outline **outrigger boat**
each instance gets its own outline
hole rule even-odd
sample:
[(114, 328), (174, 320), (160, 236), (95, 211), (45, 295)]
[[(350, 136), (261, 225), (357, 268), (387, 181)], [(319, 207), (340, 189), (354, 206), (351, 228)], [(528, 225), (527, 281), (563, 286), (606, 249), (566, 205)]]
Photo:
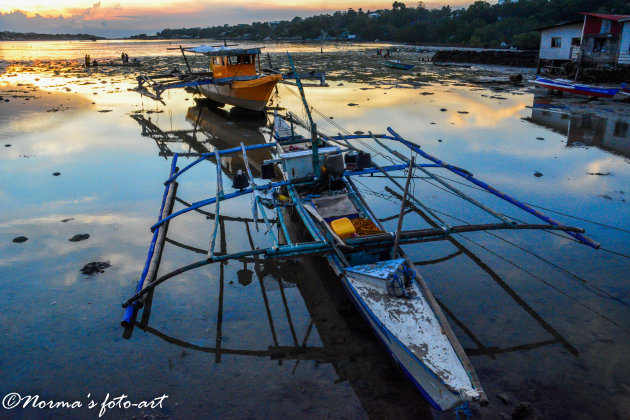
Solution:
[(409, 70), (413, 68), (415, 66), (411, 64), (406, 64), (399, 61), (401, 60), (388, 60), (380, 63), (382, 65), (386, 67), (397, 69), (405, 70)]
[[(478, 179), (466, 170), (443, 162), (388, 128), (388, 134), (348, 135), (327, 136), (320, 132), (312, 119), (299, 76), (296, 81), (309, 122), (302, 121), (293, 114), (274, 117), (274, 142), (238, 147), (204, 153), (181, 170), (176, 167), (178, 155), (174, 153), (157, 222), (151, 227), (153, 238), (143, 272), (136, 286), (136, 293), (122, 304), (126, 309), (122, 324), (128, 339), (145, 297), (160, 284), (184, 272), (212, 263), (254, 256), (265, 258), (292, 258), (308, 255), (324, 255), (351, 299), (399, 368), (436, 409), (447, 410), (464, 406), (473, 401), (486, 405), (487, 398), (473, 367), (424, 279), (400, 245), (432, 241), (460, 233), (504, 229), (509, 230), (534, 229), (563, 231), (586, 245), (596, 248), (600, 245), (583, 235), (584, 229), (564, 225)], [(169, 221), (177, 216), (215, 204), (214, 227), (207, 257), (158, 278), (157, 271)], [(220, 202), (251, 194), (255, 221), (261, 214), (272, 242), (270, 246), (227, 254), (214, 252), (220, 218)], [(416, 169), (446, 189), (500, 221), (496, 223), (449, 226), (433, 211), (409, 193), (409, 182)], [(353, 177), (381, 172), (400, 192), (402, 204), (396, 231), (389, 232), (367, 203), (353, 181)], [(191, 204), (173, 213), (172, 209), (177, 182), (189, 169), (212, 158), (216, 161), (217, 183), (216, 196)], [(456, 175), (542, 220), (541, 224), (523, 223), (495, 211), (461, 191), (430, 170), (447, 171)], [(240, 153), (247, 172), (234, 175), (232, 191), (224, 191), (222, 179), (222, 158)], [(434, 219), (428, 229), (401, 230), (406, 201)], [(383, 167), (355, 145), (370, 140), (392, 159), (401, 161)], [(261, 179), (254, 178), (247, 157), (247, 152), (265, 148), (275, 154), (261, 165)], [(285, 215), (294, 215), (310, 238), (304, 242), (291, 235), (285, 221)], [(394, 149), (395, 145), (405, 147), (424, 161), (416, 163), (415, 156), (410, 159)], [(404, 187), (390, 174), (407, 170), (407, 181)], [(266, 212), (270, 209), (276, 213), (275, 224)], [(298, 134), (296, 128), (309, 130), (307, 136)]]
[[(291, 73), (284, 74), (271, 68), (262, 68), (260, 61), (261, 48), (235, 48), (226, 45), (222, 46), (208, 46), (204, 45), (185, 48), (179, 47), (184, 58), (188, 71), (184, 72), (177, 70), (164, 74), (150, 76), (144, 75), (137, 76), (138, 86), (132, 89), (142, 95), (161, 101), (161, 94), (168, 89), (183, 88), (196, 88), (192, 91), (198, 93), (220, 105), (227, 104), (254, 111), (263, 111), (276, 85), (283, 80), (295, 79), (295, 75)], [(204, 55), (209, 58), (209, 71), (193, 72), (184, 52)], [(300, 74), (301, 79), (314, 78), (319, 80), (321, 86), (325, 86), (325, 77), (323, 73)]]
[(555, 79), (548, 79), (537, 76), (537, 78), (533, 81), (536, 85), (552, 90), (572, 93), (575, 94), (595, 97), (612, 98), (621, 90), (618, 88), (608, 88), (596, 87), (589, 85), (575, 83), (569, 80)]

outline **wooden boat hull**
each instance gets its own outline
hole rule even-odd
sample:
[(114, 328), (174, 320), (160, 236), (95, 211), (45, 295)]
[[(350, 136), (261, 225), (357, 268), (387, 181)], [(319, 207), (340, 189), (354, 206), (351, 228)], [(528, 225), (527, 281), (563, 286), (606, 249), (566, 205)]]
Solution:
[[(335, 256), (330, 255), (325, 258), (341, 282), (346, 292), (387, 352), (403, 373), (434, 408), (445, 411), (462, 404), (462, 396), (457, 390), (474, 393), (474, 387), (451, 344), (445, 335), (439, 321), (417, 285), (413, 284), (417, 300), (403, 299), (404, 303), (401, 308), (400, 298), (392, 298), (378, 289), (351, 277), (345, 268)], [(305, 225), (312, 224), (305, 212), (300, 221)], [(418, 334), (423, 338), (434, 337), (427, 340), (420, 340), (410, 344)], [(294, 186), (289, 186), (293, 197), (298, 197), (298, 193)], [(316, 230), (320, 237), (315, 239), (324, 240), (323, 234)], [(445, 383), (444, 377), (449, 377), (450, 386)], [(433, 365), (426, 362), (432, 359)]]
[[(462, 403), (462, 399), (459, 393), (451, 391), (431, 368), (422, 362), (413, 351), (403, 344), (399, 337), (384, 325), (374, 313), (372, 309), (365, 299), (365, 294), (357, 289), (357, 284), (352, 282), (348, 277), (343, 277), (342, 282), (344, 288), (359, 311), (370, 326), (390, 356), (397, 364), (404, 374), (423, 395), (434, 408), (445, 411), (454, 408)], [(330, 263), (332, 258), (328, 257)]]
[[(418, 274), (405, 291), (405, 296), (398, 294), (391, 295), (382, 289), (384, 282), (377, 280), (373, 282), (368, 279), (376, 274), (391, 271), (386, 277), (405, 267), (415, 271), (413, 266), (401, 249), (399, 253), (404, 259), (382, 261), (382, 254), (361, 254), (358, 261), (365, 261), (359, 265), (343, 262), (335, 253), (326, 256), (328, 262), (356, 307), (368, 323), (375, 334), (395, 363), (434, 408), (441, 410), (449, 410), (467, 401), (480, 399), (481, 395), (476, 389), (452, 341), (457, 339), (444, 332), (451, 329), (436, 312), (440, 310), (436, 303), (431, 304), (432, 296), (426, 287), (421, 286), (422, 280)], [(326, 237), (305, 207), (300, 211), (303, 205), (300, 192), (291, 184), (287, 189), (298, 210), (301, 222), (316, 241), (325, 241)], [(348, 179), (345, 183), (349, 191), (351, 206), (379, 226), (377, 221)], [(320, 196), (317, 203), (321, 217), (320, 224), (331, 213), (347, 212), (346, 206), (329, 204), (329, 211)], [(289, 129), (283, 121), (276, 116), (274, 123), (275, 131), (282, 133)], [(291, 178), (288, 171), (283, 171), (285, 180)], [(377, 263), (368, 263), (376, 259)]]
[(561, 81), (542, 78), (538, 77), (534, 82), (536, 85), (552, 90), (561, 91), (581, 95), (596, 97), (611, 98), (618, 93), (619, 89), (615, 88), (599, 88), (587, 85), (577, 84)]
[(200, 92), (209, 99), (219, 103), (231, 105), (254, 111), (263, 111), (271, 95), (274, 88), (283, 76), (274, 74), (260, 77), (252, 80), (242, 81), (235, 81), (227, 83), (213, 84), (199, 86)]

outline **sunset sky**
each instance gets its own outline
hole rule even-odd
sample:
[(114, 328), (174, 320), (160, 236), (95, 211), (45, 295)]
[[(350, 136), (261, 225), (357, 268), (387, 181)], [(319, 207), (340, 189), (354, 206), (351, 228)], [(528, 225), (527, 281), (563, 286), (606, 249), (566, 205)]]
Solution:
[[(0, 4), (0, 31), (34, 32), (43, 33), (87, 33), (109, 37), (126, 36), (142, 33), (153, 34), (165, 28), (200, 27), (250, 22), (290, 19), (296, 16), (307, 16), (352, 8), (366, 10), (371, 9), (390, 8), (393, 1), (371, 0), (283, 0), (270, 1), (240, 0), (227, 1), (207, 0), (202, 2), (186, 0), (135, 0), (123, 2), (64, 0), (2, 0)], [(426, 7), (440, 7), (447, 4), (456, 7), (471, 4), (471, 0), (431, 0), (424, 2)], [(417, 1), (405, 3), (410, 7), (416, 6)]]

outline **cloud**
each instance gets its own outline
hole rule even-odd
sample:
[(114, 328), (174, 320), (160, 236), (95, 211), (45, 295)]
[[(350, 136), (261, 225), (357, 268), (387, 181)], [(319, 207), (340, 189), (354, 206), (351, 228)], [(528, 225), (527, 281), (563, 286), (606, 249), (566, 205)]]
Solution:
[[(350, 7), (368, 9), (391, 8), (391, 1), (367, 1), (363, 4), (354, 0), (344, 0), (333, 3), (329, 1), (322, 1), (312, 3), (294, 0), (285, 0), (278, 2), (264, 2), (249, 0), (242, 0), (232, 6), (214, 1), (204, 3), (176, 0), (166, 3), (160, 0), (152, 2), (136, 1), (127, 6), (123, 6), (119, 3), (112, 4), (96, 2), (89, 7), (68, 7), (57, 10), (48, 9), (34, 10), (15, 10), (7, 12), (0, 12), (0, 29), (7, 31), (47, 33), (88, 33), (101, 36), (112, 37), (127, 36), (142, 33), (153, 34), (166, 28), (202, 27), (258, 21), (289, 20), (296, 16), (306, 17), (318, 14), (331, 13), (337, 10), (345, 10)], [(427, 7), (439, 7), (445, 4), (439, 1), (425, 3)], [(454, 0), (450, 6), (468, 4), (470, 1)], [(410, 7), (416, 3), (408, 2)]]

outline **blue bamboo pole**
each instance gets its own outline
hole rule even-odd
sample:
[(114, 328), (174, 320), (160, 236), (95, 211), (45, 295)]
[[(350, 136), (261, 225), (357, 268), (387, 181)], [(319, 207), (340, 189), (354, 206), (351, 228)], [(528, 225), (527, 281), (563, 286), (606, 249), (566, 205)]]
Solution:
[[(169, 177), (164, 183), (165, 185), (173, 181), (194, 166), (201, 162), (205, 160), (209, 157), (214, 155), (214, 152), (210, 152), (201, 154), (199, 158)], [(254, 150), (264, 148), (274, 147), (279, 143), (275, 142), (270, 142), (272, 143), (257, 144), (244, 147), (247, 150)], [(234, 153), (241, 151), (241, 147), (233, 147), (235, 148), (226, 149), (218, 151), (219, 155)]]
[(222, 171), (221, 158), (217, 150), (215, 150), (216, 168), (217, 173), (216, 178), (217, 185), (216, 198), (215, 220), (210, 248), (207, 256), (211, 259), (214, 257), (214, 253), (216, 238), (218, 230), (220, 215), (220, 207), (221, 197), (223, 196)]
[(177, 275), (190, 270), (216, 262), (256, 255), (262, 255), (269, 258), (284, 256), (291, 256), (307, 252), (311, 253), (316, 252), (323, 252), (331, 250), (331, 246), (327, 243), (322, 241), (317, 241), (290, 246), (286, 245), (275, 248), (268, 248), (245, 251), (219, 256), (215, 256), (214, 260), (205, 259), (180, 268), (157, 279), (145, 288), (139, 291), (134, 295), (121, 304), (123, 308), (130, 308), (134, 306), (136, 301), (162, 283), (171, 278)]
[[(221, 200), (225, 200), (248, 194), (256, 190), (263, 190), (276, 187), (294, 184), (307, 183), (313, 182), (309, 179), (305, 179), (303, 182), (284, 181), (248, 188), (231, 193), (225, 194), (221, 197)], [(194, 203), (190, 206), (172, 214), (171, 215), (160, 220), (151, 227), (151, 231), (153, 231), (166, 222), (177, 216), (202, 207), (215, 203), (216, 197), (211, 198)]]
[(287, 227), (285, 223), (283, 214), (282, 213), (282, 207), (276, 207), (276, 212), (278, 216), (278, 221), (282, 229), (283, 234), (288, 245), (292, 245), (292, 244), (288, 231)]
[[(262, 185), (258, 185), (235, 192), (223, 195), (220, 200), (225, 200), (248, 194), (256, 190), (263, 190), (281, 186), (312, 182), (311, 180), (305, 180), (301, 182), (287, 181), (283, 181)], [(159, 221), (150, 228), (153, 231), (165, 222), (184, 213), (212, 204), (216, 202), (216, 196), (208, 199), (193, 203), (188, 207), (174, 213)], [(369, 168), (364, 170), (351, 172), (347, 171), (343, 174), (346, 176), (362, 175), (381, 171), (373, 168)], [(392, 165), (381, 168), (386, 171), (394, 171), (403, 169), (407, 167), (407, 165)], [(430, 167), (442, 167), (442, 165), (430, 165)]]
[[(142, 274), (136, 285), (136, 294), (142, 290), (149, 266), (155, 250), (155, 245), (158, 237), (159, 229), (156, 229), (154, 232)], [(132, 325), (138, 309), (137, 305), (135, 304), (128, 306), (121, 322), (121, 325), (126, 328)], [(163, 212), (170, 185), (169, 183), (165, 188), (163, 198), (158, 216), (159, 221)], [(176, 163), (179, 155), (175, 153), (171, 163), (170, 175), (176, 172)]]
[(312, 117), (305, 95), (301, 81), (298, 72), (297, 72), (293, 62), (292, 57), (288, 51), (287, 53), (288, 59), (296, 79), (296, 83), (310, 124), (311, 138), (312, 160), (313, 172), (316, 178), (320, 178), (320, 167), (318, 147), (317, 129)]
[[(433, 156), (423, 151), (414, 144), (404, 139), (390, 127), (386, 129), (394, 136), (396, 140), (402, 143), (414, 151), (427, 159), (448, 169), (452, 172), (468, 180), (474, 184), (524, 210), (542, 220), (552, 225), (559, 226), (563, 226), (562, 224), (540, 212), (514, 198), (475, 178), (472, 174), (464, 172), (461, 169), (448, 164)], [(587, 237), (575, 232), (566, 232), (570, 235), (577, 239), (581, 242), (595, 249), (599, 248), (600, 244)]]

